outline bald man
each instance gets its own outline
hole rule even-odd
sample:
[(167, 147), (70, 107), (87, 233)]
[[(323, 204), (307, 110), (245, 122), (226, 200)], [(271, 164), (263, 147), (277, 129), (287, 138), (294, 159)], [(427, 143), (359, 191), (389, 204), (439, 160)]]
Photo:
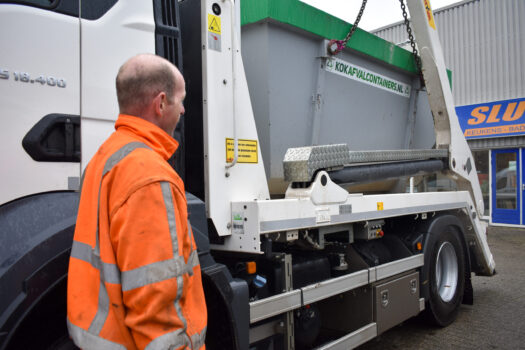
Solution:
[(116, 86), (120, 114), (115, 124), (115, 131), (104, 143), (88, 164), (84, 174), (78, 215), (69, 267), (68, 290), (68, 330), (75, 344), (84, 349), (204, 349), (207, 316), (197, 249), (188, 218), (184, 184), (167, 161), (179, 145), (172, 134), (184, 110), (185, 84), (182, 75), (169, 61), (154, 55), (144, 54), (133, 57), (123, 64), (117, 75)]

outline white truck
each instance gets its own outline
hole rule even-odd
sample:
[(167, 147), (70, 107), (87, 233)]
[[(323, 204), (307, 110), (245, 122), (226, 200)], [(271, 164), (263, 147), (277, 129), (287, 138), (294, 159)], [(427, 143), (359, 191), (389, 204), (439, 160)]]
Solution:
[[(135, 53), (152, 52), (167, 58), (183, 71), (187, 84), (186, 114), (175, 133), (182, 145), (171, 162), (185, 181), (191, 222), (198, 246), (208, 310), (207, 348), (212, 349), (289, 349), (300, 348), (347, 349), (357, 346), (424, 310), (428, 319), (442, 327), (454, 322), (460, 303), (473, 303), (471, 273), (489, 276), (495, 273), (495, 264), (486, 241), (486, 225), (479, 220), (484, 205), (472, 156), (459, 127), (429, 0), (407, 0), (422, 62), (423, 85), (412, 54), (359, 29), (342, 53), (331, 54), (329, 40), (345, 35), (350, 25), (296, 0), (243, 0), (241, 6), (232, 0), (17, 0), (0, 2), (0, 110), (2, 129), (0, 161), (2, 165), (0, 200), (0, 349), (41, 348), (71, 349), (65, 318), (67, 266), (75, 222), (80, 174), (102, 141), (111, 133), (118, 113), (113, 79), (119, 66)], [(458, 191), (416, 192), (414, 183), (424, 181), (432, 173), (456, 182)]]

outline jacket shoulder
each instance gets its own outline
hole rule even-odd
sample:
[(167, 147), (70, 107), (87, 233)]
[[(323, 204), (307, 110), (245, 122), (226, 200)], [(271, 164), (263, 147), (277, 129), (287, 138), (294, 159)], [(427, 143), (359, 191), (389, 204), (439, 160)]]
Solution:
[(175, 171), (165, 159), (153, 150), (145, 148), (139, 148), (134, 150), (121, 161), (114, 169), (112, 176), (120, 182), (122, 182), (130, 186), (137, 183), (143, 183), (145, 184), (153, 182), (164, 181), (172, 182), (177, 186), (181, 180)]

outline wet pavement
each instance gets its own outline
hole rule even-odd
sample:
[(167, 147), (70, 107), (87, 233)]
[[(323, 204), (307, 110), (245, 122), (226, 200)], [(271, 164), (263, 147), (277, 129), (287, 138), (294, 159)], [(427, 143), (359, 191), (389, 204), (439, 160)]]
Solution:
[(489, 227), (488, 234), (488, 242), (496, 263), (496, 275), (492, 277), (485, 277), (473, 276), (472, 281), (474, 289), (474, 305), (461, 305), (457, 320), (451, 325), (445, 328), (430, 327), (417, 317), (393, 328), (358, 348), (359, 350), (386, 349), (525, 349), (525, 229), (520, 229), (504, 227)]

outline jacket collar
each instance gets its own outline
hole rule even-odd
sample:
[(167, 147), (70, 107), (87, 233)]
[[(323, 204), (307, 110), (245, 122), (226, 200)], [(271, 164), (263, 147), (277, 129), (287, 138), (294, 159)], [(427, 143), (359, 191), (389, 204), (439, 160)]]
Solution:
[(120, 114), (115, 124), (115, 129), (119, 132), (129, 133), (139, 137), (142, 141), (167, 160), (171, 157), (178, 147), (178, 142), (163, 130), (154, 124), (141, 118), (129, 115)]

